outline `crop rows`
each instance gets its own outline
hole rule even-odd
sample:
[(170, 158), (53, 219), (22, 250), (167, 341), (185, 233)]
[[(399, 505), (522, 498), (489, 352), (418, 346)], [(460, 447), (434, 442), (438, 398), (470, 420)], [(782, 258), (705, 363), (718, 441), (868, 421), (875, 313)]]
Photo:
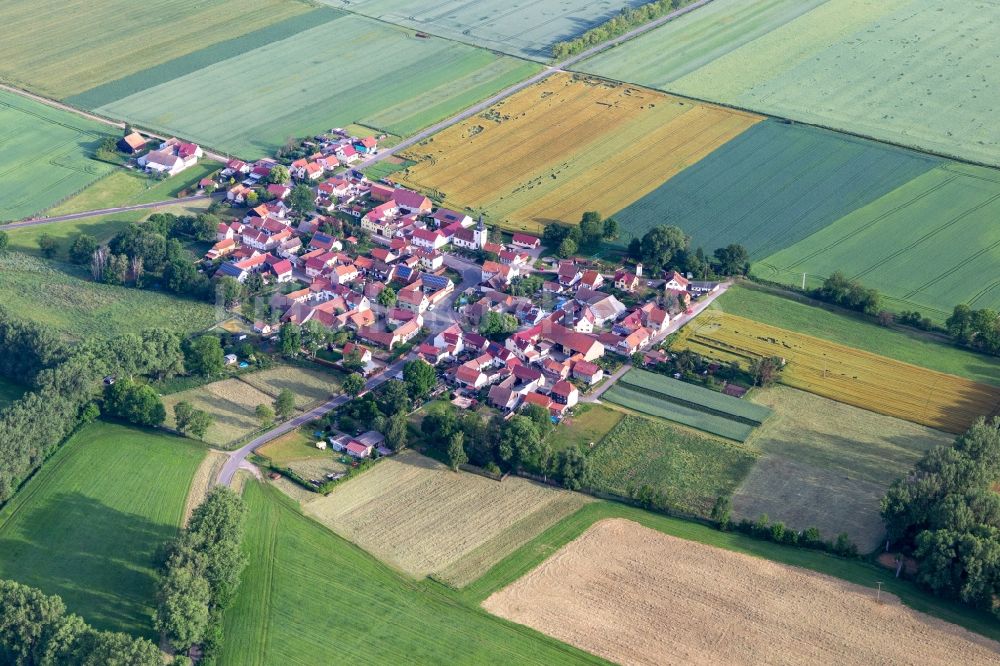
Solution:
[(480, 115), (443, 132), (407, 154), (418, 163), (402, 175), (402, 180), (420, 189), (441, 191), (453, 207), (483, 208), (494, 221), (514, 229), (538, 229), (549, 223), (575, 223), (585, 210), (597, 210), (609, 215), (654, 190), (661, 182), (705, 156), (761, 119), (755, 116), (705, 105), (694, 105), (648, 90), (583, 80), (562, 73), (529, 88)]
[(782, 383), (848, 404), (950, 432), (963, 432), (979, 415), (988, 417), (1000, 412), (1000, 388), (925, 369), (859, 350), (731, 315), (719, 314), (713, 317), (703, 317), (702, 324), (686, 328), (677, 345), (705, 354), (728, 359), (734, 355), (746, 358), (778, 356), (788, 363), (781, 375)]
[(635, 388), (653, 392), (672, 402), (686, 403), (720, 415), (744, 420), (753, 425), (759, 425), (771, 415), (771, 410), (757, 404), (657, 374), (638, 369), (632, 369), (620, 381)]
[(657, 399), (650, 395), (621, 384), (617, 384), (603, 394), (603, 398), (611, 402), (642, 413), (670, 420), (703, 431), (740, 442), (745, 441), (754, 430), (753, 426), (664, 399)]

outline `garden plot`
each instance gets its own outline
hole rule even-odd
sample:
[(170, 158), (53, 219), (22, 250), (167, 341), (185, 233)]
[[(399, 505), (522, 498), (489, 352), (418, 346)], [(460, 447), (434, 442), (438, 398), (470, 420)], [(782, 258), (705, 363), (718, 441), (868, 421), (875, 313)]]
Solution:
[(839, 663), (995, 664), (1000, 644), (902, 605), (894, 595), (883, 592), (878, 603), (873, 590), (814, 572), (673, 537), (626, 520), (615, 519), (598, 522), (521, 579), (489, 597), (482, 605), (489, 611), (618, 663), (792, 663)]

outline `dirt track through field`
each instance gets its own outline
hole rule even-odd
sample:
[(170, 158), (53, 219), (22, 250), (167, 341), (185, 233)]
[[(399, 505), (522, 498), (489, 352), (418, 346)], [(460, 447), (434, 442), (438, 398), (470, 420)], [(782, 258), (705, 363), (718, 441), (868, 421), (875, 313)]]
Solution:
[(1000, 644), (903, 606), (895, 596), (883, 593), (880, 605), (873, 590), (805, 570), (672, 537), (623, 519), (601, 520), (529, 574), (488, 598), (482, 605), (491, 613), (526, 625), (598, 655), (623, 664), (984, 664), (1000, 664)]

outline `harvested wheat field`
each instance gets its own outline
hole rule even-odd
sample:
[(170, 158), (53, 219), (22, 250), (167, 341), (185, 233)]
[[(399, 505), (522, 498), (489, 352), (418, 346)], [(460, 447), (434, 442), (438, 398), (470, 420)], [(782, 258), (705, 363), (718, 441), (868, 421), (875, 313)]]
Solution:
[(1000, 644), (903, 606), (895, 596), (883, 593), (880, 605), (873, 590), (806, 570), (673, 537), (621, 518), (599, 521), (526, 576), (488, 598), (482, 605), (496, 615), (528, 626), (600, 656), (624, 664), (864, 664), (883, 663), (916, 664), (997, 664), (1000, 659)]
[(458, 587), (473, 581), (501, 559), (553, 524), (581, 507), (588, 499), (581, 495), (555, 489), (515, 477), (498, 482), (470, 473), (455, 473), (442, 464), (411, 451), (404, 452), (381, 462), (371, 470), (339, 486), (331, 494), (303, 504), (304, 512), (389, 564), (417, 578), (444, 571), (443, 581)]
[(551, 223), (577, 224), (584, 211), (595, 210), (609, 216), (649, 193), (665, 181), (763, 119), (759, 116), (679, 99), (647, 89), (559, 73), (416, 146), (404, 156), (418, 163), (396, 176), (402, 182), (421, 190), (439, 193), (456, 210), (466, 207), (484, 212), (490, 220), (510, 229), (538, 230)]
[(701, 316), (696, 324), (683, 329), (673, 348), (684, 348), (725, 361), (732, 360), (746, 361), (760, 356), (777, 356), (785, 359), (787, 364), (780, 378), (781, 383), (844, 403), (952, 433), (964, 432), (979, 416), (989, 417), (1000, 412), (1000, 388), (916, 366), (821, 339), (724, 313), (708, 311)]

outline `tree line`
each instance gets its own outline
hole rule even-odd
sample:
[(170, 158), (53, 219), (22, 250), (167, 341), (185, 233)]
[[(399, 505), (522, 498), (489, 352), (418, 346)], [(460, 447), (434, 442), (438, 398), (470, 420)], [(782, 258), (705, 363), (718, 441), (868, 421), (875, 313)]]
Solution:
[(926, 452), (910, 474), (894, 482), (881, 501), (881, 512), (890, 539), (905, 553), (912, 555), (918, 565), (917, 581), (938, 595), (963, 602), (1000, 616), (1000, 605), (997, 601), (1000, 590), (1000, 496), (993, 487), (1000, 475), (1000, 417), (990, 421), (980, 418), (968, 431), (957, 438), (952, 446), (938, 446)]
[(151, 641), (119, 632), (99, 631), (88, 625), (80, 616), (67, 613), (65, 605), (60, 596), (49, 596), (37, 589), (10, 580), (0, 580), (0, 663), (25, 666), (158, 666), (163, 663), (160, 651)]
[(15, 353), (7, 353), (0, 365), (0, 375), (22, 383), (27, 379), (33, 389), (0, 411), (0, 461), (0, 503), (8, 501), (19, 487), (58, 447), (77, 427), (99, 416), (97, 400), (102, 378), (109, 375), (131, 378), (165, 375), (183, 367), (180, 338), (176, 334), (161, 330), (153, 330), (82, 343), (71, 349), (63, 347), (48, 329), (40, 325), (21, 322), (0, 305), (0, 346), (11, 344), (19, 359), (10, 359)]
[(160, 578), (154, 624), (176, 650), (184, 653), (197, 644), (202, 647), (202, 663), (209, 662), (217, 655), (223, 641), (222, 614), (231, 602), (239, 585), (241, 574), (247, 563), (242, 547), (247, 509), (243, 500), (229, 488), (217, 485), (194, 511), (185, 529), (172, 545)]
[(693, 0), (657, 0), (635, 8), (625, 7), (617, 15), (605, 22), (588, 30), (578, 37), (573, 39), (556, 42), (552, 47), (552, 54), (555, 59), (560, 60), (585, 50), (589, 47), (602, 43), (620, 36), (628, 32), (632, 29), (661, 17), (691, 2)]

